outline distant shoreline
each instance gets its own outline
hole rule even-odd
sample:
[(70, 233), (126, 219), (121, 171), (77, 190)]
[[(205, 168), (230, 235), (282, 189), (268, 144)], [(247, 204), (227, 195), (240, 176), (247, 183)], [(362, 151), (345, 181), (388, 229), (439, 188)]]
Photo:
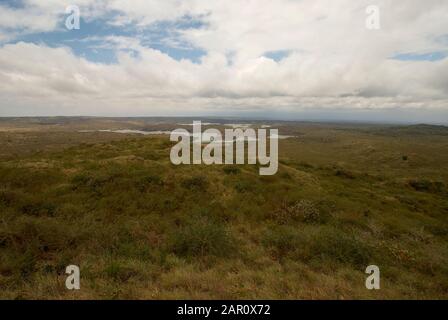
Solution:
[(390, 121), (368, 120), (354, 120), (310, 119), (278, 119), (274, 118), (248, 117), (240, 117), (198, 116), (84, 116), (80, 115), (66, 116), (47, 116), (0, 116), (0, 121), (4, 120), (8, 121), (16, 119), (23, 119), (30, 120), (34, 119), (38, 120), (45, 119), (75, 119), (84, 120), (93, 119), (130, 120), (128, 119), (137, 120), (167, 120), (171, 121), (175, 119), (180, 122), (182, 119), (189, 120), (212, 120), (221, 124), (225, 124), (225, 122), (239, 120), (239, 121), (254, 122), (254, 123), (262, 122), (295, 123), (320, 124), (365, 125), (387, 125), (410, 126), (431, 126), (448, 127), (448, 122), (418, 121)]

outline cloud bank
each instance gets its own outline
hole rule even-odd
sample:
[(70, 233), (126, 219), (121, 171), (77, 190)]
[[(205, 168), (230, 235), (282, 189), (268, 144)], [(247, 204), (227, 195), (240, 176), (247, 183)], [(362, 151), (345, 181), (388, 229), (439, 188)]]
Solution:
[[(297, 114), (304, 111), (333, 114), (338, 111), (397, 110), (407, 113), (426, 114), (425, 119), (434, 115), (435, 120), (448, 122), (448, 90), (448, 2), (441, 0), (366, 1), (352, 0), (295, 0), (181, 1), (171, 0), (157, 1), (77, 0), (82, 15), (81, 30), (65, 30), (65, 7), (73, 2), (50, 0), (24, 0), (18, 5), (0, 4), (0, 115), (180, 115)], [(365, 27), (368, 5), (376, 5), (380, 10), (380, 30), (370, 30)], [(94, 50), (107, 50), (113, 53), (114, 61), (95, 60), (77, 51), (81, 46)], [(90, 29), (75, 40), (65, 41), (74, 31), (80, 33), (92, 23), (99, 23), (104, 26), (101, 32)], [(186, 54), (180, 59), (169, 50), (185, 50)], [(201, 52), (198, 58), (189, 57), (189, 53)], [(54, 35), (59, 35), (58, 41), (50, 41)]]

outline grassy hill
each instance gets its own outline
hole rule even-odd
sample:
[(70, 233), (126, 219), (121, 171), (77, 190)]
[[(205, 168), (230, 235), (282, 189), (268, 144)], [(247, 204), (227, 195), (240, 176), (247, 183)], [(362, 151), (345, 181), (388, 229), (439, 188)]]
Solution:
[[(289, 124), (279, 131), (298, 137), (280, 141), (280, 168), (275, 176), (258, 176), (258, 166), (247, 165), (215, 166), (196, 165), (176, 167), (169, 162), (170, 143), (167, 137), (156, 137), (87, 133), (84, 144), (79, 133), (59, 132), (55, 134), (21, 132), (0, 134), (1, 143), (16, 151), (13, 157), (5, 153), (0, 163), (0, 297), (9, 299), (26, 298), (88, 299), (95, 298), (185, 298), (268, 299), (327, 298), (334, 299), (369, 298), (448, 298), (448, 142), (439, 129), (418, 126), (411, 129), (412, 135), (396, 134), (409, 129), (380, 128), (382, 133), (392, 130), (394, 134), (378, 134), (379, 128), (362, 129), (340, 125)], [(81, 267), (81, 290), (75, 292), (65, 289), (65, 267), (71, 263)], [(371, 264), (379, 265), (381, 272), (381, 290), (371, 291), (365, 289), (365, 268)], [(31, 134), (34, 144), (48, 145), (50, 140), (55, 146), (22, 153), (19, 141), (25, 142)]]

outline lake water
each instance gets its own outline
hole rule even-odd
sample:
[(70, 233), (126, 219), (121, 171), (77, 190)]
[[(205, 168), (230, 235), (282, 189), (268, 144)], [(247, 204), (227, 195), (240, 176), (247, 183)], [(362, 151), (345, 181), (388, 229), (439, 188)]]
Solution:
[[(170, 135), (172, 131), (149, 131), (135, 130), (127, 129), (113, 130), (108, 129), (104, 130), (81, 130), (77, 132), (107, 132), (125, 134), (132, 134), (153, 135)], [(207, 143), (213, 139), (213, 135), (206, 133), (202, 133), (202, 140)], [(273, 135), (273, 137), (279, 139), (279, 140), (284, 139), (293, 138), (296, 136), (284, 135)], [(231, 143), (234, 141), (240, 141), (245, 139), (243, 138), (232, 140), (226, 140), (220, 141), (226, 143)], [(191, 133), (189, 133), (189, 136), (193, 136), (193, 140), (198, 140), (199, 136), (194, 135)], [(248, 141), (256, 141), (259, 139), (252, 139), (248, 138)]]

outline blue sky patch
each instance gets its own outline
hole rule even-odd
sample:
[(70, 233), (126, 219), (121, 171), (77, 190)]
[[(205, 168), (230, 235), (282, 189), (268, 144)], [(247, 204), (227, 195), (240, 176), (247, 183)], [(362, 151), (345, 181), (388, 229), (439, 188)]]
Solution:
[(441, 51), (439, 52), (435, 52), (423, 53), (417, 54), (419, 53), (406, 53), (398, 54), (392, 57), (392, 59), (396, 60), (407, 61), (437, 61), (445, 59), (448, 55), (448, 52)]
[(289, 56), (291, 52), (290, 50), (278, 50), (276, 51), (271, 51), (264, 53), (264, 56), (277, 62), (278, 62)]
[[(16, 43), (21, 41), (55, 47), (65, 46), (71, 48), (76, 55), (93, 62), (99, 63), (112, 64), (117, 63), (117, 49), (107, 45), (106, 41), (107, 37), (125, 37), (135, 39), (139, 41), (141, 46), (157, 50), (167, 55), (176, 60), (189, 60), (195, 63), (200, 63), (202, 57), (208, 53), (204, 50), (196, 47), (184, 40), (181, 33), (182, 30), (203, 28), (205, 25), (199, 17), (185, 16), (175, 21), (160, 21), (145, 27), (141, 27), (134, 24), (129, 24), (122, 26), (116, 26), (109, 23), (118, 13), (112, 13), (106, 16), (92, 20), (85, 20), (81, 17), (79, 30), (67, 30), (65, 26), (65, 21), (68, 15), (61, 15), (57, 30), (49, 32), (31, 33), (23, 33), (7, 43)], [(22, 7), (22, 1), (7, 1), (7, 6), (17, 8)], [(103, 46), (100, 39), (104, 39)], [(119, 50), (126, 51), (126, 47)], [(132, 47), (128, 49), (132, 52)]]

